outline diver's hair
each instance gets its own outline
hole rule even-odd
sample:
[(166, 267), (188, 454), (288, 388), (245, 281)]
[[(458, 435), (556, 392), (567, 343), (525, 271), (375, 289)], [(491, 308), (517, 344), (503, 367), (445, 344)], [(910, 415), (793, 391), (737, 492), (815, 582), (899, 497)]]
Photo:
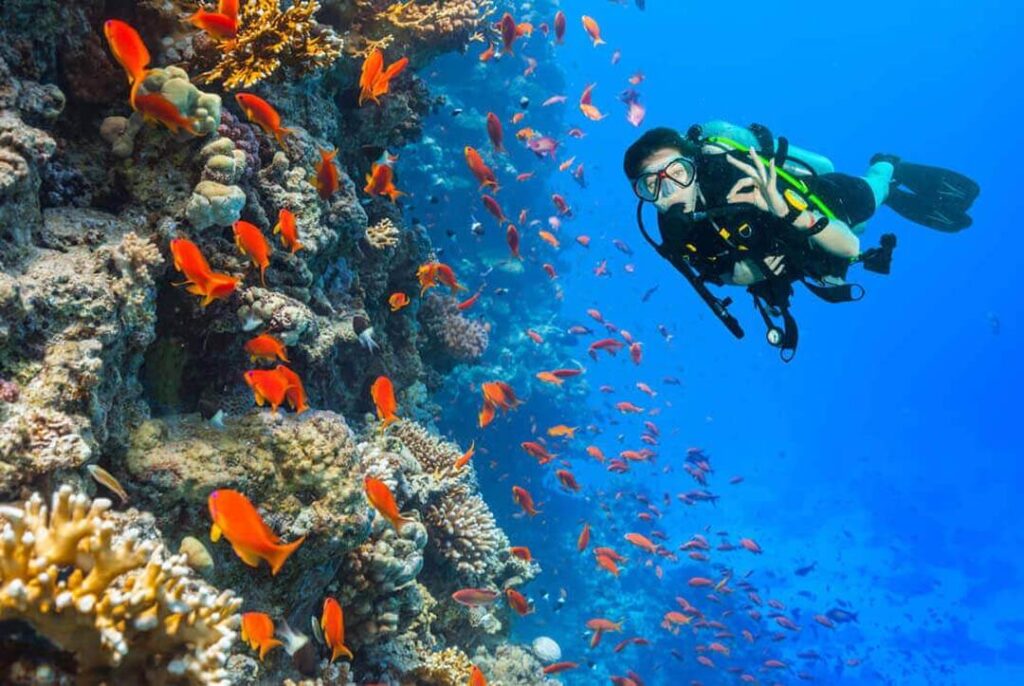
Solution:
[(648, 130), (627, 149), (624, 156), (623, 167), (626, 176), (631, 180), (638, 177), (642, 168), (642, 161), (658, 150), (666, 148), (678, 149), (685, 156), (696, 156), (699, 152), (699, 146), (686, 138), (676, 130), (668, 127), (659, 127)]

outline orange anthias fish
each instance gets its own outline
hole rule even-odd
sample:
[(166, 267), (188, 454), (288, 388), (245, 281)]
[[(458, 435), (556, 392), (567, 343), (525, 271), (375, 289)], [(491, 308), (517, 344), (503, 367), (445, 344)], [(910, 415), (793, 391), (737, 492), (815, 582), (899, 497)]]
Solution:
[(510, 385), (501, 381), (481, 383), (481, 389), (486, 401), (500, 408), (505, 411), (512, 409), (523, 403), (518, 398)]
[(360, 107), (367, 99), (372, 100), (379, 105), (379, 96), (389, 93), (390, 81), (402, 71), (408, 64), (408, 58), (404, 57), (393, 63), (385, 69), (383, 53), (375, 48), (364, 60), (359, 84), (360, 92), (358, 103)]
[(383, 195), (388, 196), (391, 201), (395, 202), (398, 196), (405, 194), (394, 186), (394, 170), (389, 164), (381, 164), (374, 162), (372, 165), (371, 170), (366, 176), (366, 185), (363, 190), (370, 195)]
[(443, 263), (437, 262), (429, 262), (420, 266), (417, 271), (417, 277), (421, 286), (421, 295), (431, 288), (438, 286), (440, 284), (447, 286), (452, 293), (462, 290), (468, 290), (466, 287), (459, 283), (451, 267)]
[(174, 261), (174, 266), (185, 275), (187, 280), (173, 285), (186, 285), (189, 293), (205, 296), (200, 305), (205, 308), (215, 299), (227, 298), (234, 291), (239, 281), (228, 275), (212, 271), (196, 244), (187, 239), (173, 239), (170, 245)]
[(261, 97), (248, 93), (236, 93), (235, 98), (237, 103), (246, 115), (249, 121), (257, 125), (266, 133), (273, 136), (282, 148), (285, 148), (284, 136), (294, 133), (291, 129), (286, 128), (281, 125), (281, 117), (274, 107)]
[(529, 548), (525, 546), (511, 546), (509, 549), (510, 554), (524, 561), (529, 562), (533, 561), (532, 554)]
[(278, 221), (273, 230), (273, 234), (281, 233), (281, 241), (283, 246), (289, 250), (293, 254), (304, 247), (298, 238), (296, 219), (293, 213), (285, 208), (279, 209)]
[(354, 657), (352, 652), (345, 644), (345, 632), (343, 612), (339, 603), (333, 598), (327, 597), (324, 602), (320, 624), (325, 642), (332, 651), (330, 660), (332, 664), (339, 656), (344, 655), (351, 661)]
[(532, 25), (526, 22), (517, 24), (512, 16), (509, 12), (505, 13), (495, 27), (499, 29), (502, 37), (503, 52), (510, 55), (514, 54), (512, 48), (516, 39), (524, 35), (529, 35), (532, 31)]
[(571, 438), (575, 438), (575, 432), (578, 427), (569, 427), (563, 424), (559, 424), (549, 428), (547, 431), (548, 435), (554, 437), (561, 437), (565, 436)]
[(284, 362), (288, 362), (285, 345), (281, 340), (269, 334), (263, 333), (251, 339), (245, 343), (244, 348), (245, 352), (250, 355), (250, 361), (254, 363), (257, 358), (271, 361), (278, 359)]
[(519, 486), (512, 486), (513, 501), (520, 506), (526, 514), (532, 517), (540, 513), (536, 508), (531, 494), (525, 489)]
[(296, 413), (300, 414), (308, 409), (307, 398), (302, 382), (298, 374), (288, 367), (284, 365), (279, 364), (274, 371), (281, 375), (287, 385), (285, 393), (285, 397), (289, 404)]
[(269, 264), (269, 257), (272, 249), (259, 228), (252, 224), (243, 220), (237, 220), (233, 226), (234, 237), (236, 245), (241, 253), (249, 257), (253, 264), (260, 269), (261, 285), (265, 286), (265, 270)]
[(380, 515), (390, 522), (396, 530), (400, 530), (403, 525), (416, 521), (404, 517), (400, 514), (393, 494), (384, 482), (367, 475), (364, 479), (364, 491), (367, 499)]
[(285, 402), (290, 385), (288, 379), (275, 370), (264, 370), (259, 369), (246, 371), (243, 376), (245, 381), (253, 391), (255, 402), (261, 407), (265, 402), (271, 405), (272, 412), (276, 414), (278, 407)]
[(272, 575), (276, 575), (284, 563), (304, 541), (305, 535), (290, 543), (284, 544), (265, 523), (255, 508), (245, 495), (237, 491), (229, 489), (218, 489), (211, 493), (208, 500), (209, 511), (213, 522), (210, 534), (212, 542), (217, 542), (222, 534), (228, 540), (236, 554), (249, 566), (258, 567), (259, 560), (264, 560), (270, 565)]
[(146, 70), (151, 60), (150, 54), (136, 30), (126, 23), (119, 20), (109, 20), (104, 23), (104, 33), (107, 39), (109, 47), (115, 58), (125, 71), (131, 86), (130, 101), (133, 108), (135, 107), (135, 95), (144, 78)]
[(232, 16), (218, 12), (210, 12), (200, 7), (196, 12), (188, 17), (187, 21), (204, 32), (216, 41), (230, 41), (236, 37), (237, 31), (237, 16)]
[(183, 115), (176, 106), (160, 94), (135, 94), (133, 106), (146, 123), (161, 123), (175, 134), (182, 129), (193, 135), (200, 135), (195, 126), (195, 121)]
[(589, 544), (590, 540), (590, 528), (589, 523), (584, 523), (583, 529), (582, 529), (577, 541), (577, 548), (580, 553), (585, 550)]
[(510, 223), (507, 228), (506, 233), (506, 239), (512, 256), (516, 259), (521, 260), (523, 259), (519, 251), (520, 239), (518, 231), (515, 226), (516, 225)]
[(468, 463), (475, 453), (475, 440), (470, 446), (454, 463), (454, 470), (457, 471), (463, 468)]
[(508, 588), (506, 591), (506, 599), (510, 607), (520, 616), (524, 616), (530, 613), (531, 609), (528, 601), (522, 594), (513, 588)]
[(487, 681), (482, 672), (476, 665), (472, 665), (468, 682), (468, 686), (487, 686)]
[(330, 198), (339, 188), (340, 184), (339, 179), (339, 173), (333, 161), (337, 155), (337, 150), (329, 151), (320, 149), (321, 160), (314, 165), (315, 174), (311, 182), (317, 189), (321, 199), (326, 200)]
[(579, 106), (582, 113), (589, 119), (595, 121), (599, 121), (607, 116), (599, 111), (592, 103), (592, 92), (596, 84), (593, 83), (586, 86), (581, 96)]
[(470, 146), (465, 146), (464, 153), (467, 165), (482, 188), (491, 188), (496, 193), (499, 189), (494, 172), (486, 165), (478, 151), (474, 148)]
[(262, 661), (266, 653), (275, 647), (282, 645), (281, 641), (274, 639), (274, 625), (272, 620), (267, 614), (260, 612), (247, 612), (242, 614), (241, 625), (241, 637), (243, 641), (249, 644), (250, 648), (259, 652), (259, 659)]
[(389, 305), (392, 312), (396, 312), (409, 305), (410, 301), (407, 295), (403, 292), (392, 293), (388, 300)]
[(606, 43), (601, 37), (601, 32), (599, 24), (592, 18), (586, 15), (582, 15), (582, 23), (585, 30), (593, 41), (593, 47)]
[(396, 413), (397, 407), (397, 403), (395, 399), (393, 384), (387, 376), (379, 376), (374, 382), (371, 387), (371, 396), (375, 405), (378, 418), (382, 424), (382, 429), (399, 418)]

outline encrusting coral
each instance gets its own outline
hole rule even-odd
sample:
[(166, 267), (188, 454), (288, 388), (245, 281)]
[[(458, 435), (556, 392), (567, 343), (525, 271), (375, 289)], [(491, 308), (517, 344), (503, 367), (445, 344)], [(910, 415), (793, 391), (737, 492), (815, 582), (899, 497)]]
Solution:
[(419, 314), (419, 319), (427, 336), (436, 344), (440, 351), (457, 361), (464, 362), (479, 359), (486, 351), (489, 341), (489, 335), (484, 323), (467, 317), (458, 309), (456, 299), (449, 296), (442, 296), (432, 293), (424, 298)]
[(250, 0), (242, 5), (238, 20), (238, 31), (235, 39), (218, 44), (220, 52), (218, 64), (198, 77), (203, 82), (222, 81), (225, 88), (233, 89), (249, 87), (270, 76), (280, 69), (285, 69), (293, 76), (301, 76), (317, 69), (327, 67), (342, 53), (342, 41), (330, 28), (318, 23), (314, 17), (320, 7), (316, 0), (295, 0), (288, 9), (281, 10), (279, 0)]
[(70, 486), (61, 487), (53, 496), (49, 509), (37, 493), (20, 507), (0, 507), (0, 587), (0, 620), (20, 619), (57, 646), (74, 654), (78, 669), (78, 683), (228, 684), (224, 665), (235, 638), (241, 600), (230, 591), (220, 592), (194, 576), (183, 555), (167, 556), (164, 549), (150, 541), (139, 542), (140, 531), (127, 526), (109, 510), (111, 501), (74, 494)]

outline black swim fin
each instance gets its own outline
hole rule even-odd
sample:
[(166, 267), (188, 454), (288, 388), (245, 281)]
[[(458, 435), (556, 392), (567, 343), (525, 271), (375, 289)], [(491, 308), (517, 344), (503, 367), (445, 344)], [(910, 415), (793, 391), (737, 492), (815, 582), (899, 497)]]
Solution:
[(879, 154), (872, 158), (872, 162), (887, 161), (894, 163), (895, 170), (888, 197), (884, 203), (906, 219), (940, 231), (952, 233), (965, 229), (972, 224), (972, 218), (966, 213), (981, 190), (976, 182), (960, 173), (941, 168), (905, 162), (894, 156)]

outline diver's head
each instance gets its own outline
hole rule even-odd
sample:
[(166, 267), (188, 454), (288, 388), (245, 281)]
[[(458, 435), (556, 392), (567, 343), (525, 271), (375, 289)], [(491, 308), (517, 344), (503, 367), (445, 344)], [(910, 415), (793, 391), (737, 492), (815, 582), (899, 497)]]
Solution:
[(672, 128), (661, 127), (647, 131), (627, 149), (624, 158), (624, 171), (631, 183), (634, 192), (641, 200), (653, 203), (658, 211), (664, 213), (673, 205), (681, 204), (686, 212), (695, 210), (698, 194), (696, 178), (696, 157), (699, 153), (699, 147)]

